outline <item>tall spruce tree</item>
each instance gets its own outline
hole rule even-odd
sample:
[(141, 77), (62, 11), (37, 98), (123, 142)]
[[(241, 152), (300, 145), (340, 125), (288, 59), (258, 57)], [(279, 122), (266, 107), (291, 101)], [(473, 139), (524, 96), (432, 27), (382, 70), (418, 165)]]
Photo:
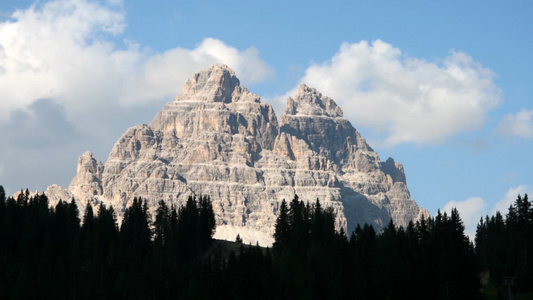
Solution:
[(280, 206), (278, 215), (275, 226), (275, 230), (274, 237), (275, 241), (274, 244), (274, 248), (278, 249), (284, 247), (286, 247), (289, 242), (290, 236), (290, 230), (291, 230), (289, 222), (288, 207), (285, 199), (283, 199)]
[(200, 249), (205, 250), (209, 245), (215, 232), (216, 226), (215, 214), (212, 205), (212, 203), (209, 196), (200, 196), (198, 205), (199, 213), (199, 225), (198, 223)]

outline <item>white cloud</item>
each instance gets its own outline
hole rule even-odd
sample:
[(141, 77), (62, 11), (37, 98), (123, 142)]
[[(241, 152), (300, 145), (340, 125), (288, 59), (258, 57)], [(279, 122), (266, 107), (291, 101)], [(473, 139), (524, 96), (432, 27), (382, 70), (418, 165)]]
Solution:
[(436, 63), (406, 56), (398, 48), (377, 39), (371, 44), (365, 41), (353, 44), (345, 43), (331, 59), (321, 64), (311, 64), (301, 81), (319, 90), (324, 94), (330, 96), (343, 108), (346, 117), (352, 120), (355, 125), (369, 127), (385, 135), (385, 144), (392, 145), (403, 143), (439, 143), (461, 132), (476, 130), (483, 126), (487, 118), (487, 113), (502, 101), (502, 92), (493, 83), (493, 73), (464, 53), (453, 52), (441, 62)]
[(219, 40), (211, 38), (205, 38), (195, 49), (190, 50), (178, 47), (167, 51), (161, 54), (154, 55), (146, 59), (140, 69), (140, 74), (134, 79), (134, 83), (121, 99), (128, 102), (145, 101), (174, 95), (182, 89), (176, 85), (181, 85), (196, 72), (215, 63), (225, 63), (233, 69), (244, 85), (251, 85), (274, 77), (274, 69), (259, 58), (257, 49), (252, 47), (242, 51), (230, 46)]
[(527, 110), (523, 109), (516, 114), (508, 114), (504, 116), (498, 127), (498, 131), (504, 134), (508, 134), (513, 135), (520, 137), (527, 138), (533, 138), (533, 110)]
[[(274, 76), (274, 70), (259, 57), (258, 50), (252, 47), (241, 50), (209, 37), (192, 49), (178, 47), (159, 53), (130, 41), (118, 42), (127, 25), (125, 12), (121, 0), (96, 1), (86, 0), (57, 0), (34, 4), (26, 9), (14, 11), (6, 21), (0, 21), (0, 132), (8, 132), (0, 146), (0, 169), (5, 170), (0, 176), (0, 183), (18, 189), (22, 183), (32, 189), (43, 189), (45, 184), (59, 183), (64, 184), (69, 182), (75, 170), (77, 156), (87, 150), (92, 150), (103, 160), (113, 144), (129, 126), (150, 121), (165, 102), (172, 101), (186, 80), (196, 72), (214, 63), (225, 63), (234, 69), (244, 85), (257, 83)], [(52, 137), (55, 143), (47, 143), (47, 151), (40, 151), (43, 146), (28, 147), (38, 141), (26, 135), (36, 133), (41, 137)], [(47, 116), (60, 116), (55, 119)]]
[(473, 240), (475, 236), (477, 225), (481, 217), (483, 217), (487, 204), (482, 198), (478, 197), (471, 197), (463, 201), (451, 201), (446, 204), (443, 209), (448, 215), (450, 215), (452, 208), (456, 208), (458, 211), (463, 222), (465, 226), (465, 233)]
[(125, 48), (113, 43), (109, 36), (119, 36), (125, 28), (125, 14), (120, 6), (102, 4), (85, 0), (58, 0), (31, 7), (25, 10), (17, 10), (12, 15), (12, 20), (0, 24), (0, 118), (5, 120), (13, 110), (25, 108), (38, 98), (52, 98), (65, 107), (69, 114), (85, 115), (89, 111), (97, 111), (109, 106), (109, 102), (127, 104), (163, 99), (170, 101), (181, 89), (181, 85), (195, 72), (205, 68), (214, 63), (224, 63), (232, 67), (245, 84), (253, 84), (272, 77), (274, 70), (258, 57), (258, 51), (254, 47), (241, 51), (218, 40), (210, 38), (205, 39), (193, 50), (177, 47), (160, 54), (144, 49), (132, 42), (127, 42)]
[[(76, 101), (72, 94), (74, 90), (83, 87), (82, 92), (88, 88), (83, 86), (84, 76), (93, 77), (95, 72), (104, 71), (107, 64), (110, 60), (107, 56), (112, 53), (112, 45), (104, 40), (100, 36), (119, 34), (125, 27), (123, 13), (94, 3), (83, 1), (56, 1), (46, 3), (41, 6), (36, 4), (25, 10), (17, 10), (11, 15), (12, 20), (0, 23), (0, 46), (2, 58), (0, 62), (0, 93), (0, 112), (2, 119), (6, 119), (10, 112), (17, 108), (23, 108), (39, 98), (50, 98), (62, 96), (63, 102)], [(89, 67), (94, 70), (88, 72)]]
[(524, 194), (528, 193), (528, 195), (531, 195), (531, 190), (529, 186), (527, 185), (521, 185), (514, 188), (510, 188), (503, 198), (495, 204), (491, 212), (491, 215), (495, 214), (498, 210), (504, 217), (508, 212), (509, 206), (514, 203), (514, 202), (519, 194), (523, 196)]

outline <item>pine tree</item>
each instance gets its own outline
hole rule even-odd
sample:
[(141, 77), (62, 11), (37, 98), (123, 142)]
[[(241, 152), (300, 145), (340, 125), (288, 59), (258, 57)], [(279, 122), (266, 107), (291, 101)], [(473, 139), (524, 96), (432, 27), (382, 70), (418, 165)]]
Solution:
[[(3, 235), (4, 227), (3, 229), (5, 216), (6, 207), (6, 203), (5, 192), (3, 186), (0, 185), (0, 240), (4, 241), (4, 233)], [(2, 253), (1, 251), (4, 249), (0, 249), (0, 256)], [(0, 279), (1, 281), (1, 276)]]
[(312, 238), (314, 243), (319, 243), (323, 235), (323, 231), (325, 223), (322, 208), (319, 199), (317, 199), (314, 208), (312, 220), (311, 232)]
[(90, 202), (88, 202), (86, 206), (84, 215), (83, 220), (83, 227), (90, 227), (94, 225), (93, 223), (94, 221), (94, 215), (93, 208)]
[(179, 247), (178, 249), (179, 255), (182, 261), (188, 260), (190, 258), (195, 254), (200, 245), (198, 239), (199, 230), (198, 222), (199, 216), (197, 204), (195, 199), (191, 195), (187, 200), (186, 204), (179, 209), (178, 214), (177, 235)]
[(243, 242), (242, 237), (241, 239), (240, 234), (237, 234), (235, 241), (237, 243), (242, 244)]
[(205, 250), (210, 243), (215, 232), (216, 227), (216, 223), (214, 211), (212, 206), (212, 202), (208, 196), (201, 196), (199, 199), (199, 221), (198, 225), (199, 229), (200, 250)]
[(274, 247), (275, 249), (286, 247), (290, 240), (290, 232), (291, 228), (290, 228), (288, 212), (288, 207), (285, 199), (283, 199), (280, 206), (278, 215), (275, 226), (274, 240), (275, 238)]
[(0, 185), (0, 201), (1, 203), (5, 202), (6, 198), (5, 191), (2, 185)]
[(510, 207), (507, 215), (505, 227), (508, 245), (506, 258), (507, 262), (506, 272), (505, 276), (512, 276), (516, 277), (517, 287), (518, 291), (529, 291), (533, 290), (533, 265), (533, 214), (530, 201), (529, 201), (527, 193), (523, 198), (520, 194)]
[(290, 238), (290, 247), (294, 253), (299, 253), (308, 247), (308, 240), (309, 236), (308, 223), (306, 208), (303, 202), (304, 201), (300, 201), (298, 195), (295, 195), (289, 206), (289, 212), (288, 214), (291, 231)]
[(149, 219), (146, 207), (141, 198), (134, 198), (132, 205), (126, 209), (120, 230), (120, 240), (123, 251), (127, 251), (135, 257), (139, 256), (144, 256), (150, 247), (152, 234), (149, 225)]
[(164, 201), (160, 199), (159, 205), (156, 211), (156, 215), (154, 223), (154, 243), (160, 247), (164, 246), (170, 238), (170, 212), (168, 207)]

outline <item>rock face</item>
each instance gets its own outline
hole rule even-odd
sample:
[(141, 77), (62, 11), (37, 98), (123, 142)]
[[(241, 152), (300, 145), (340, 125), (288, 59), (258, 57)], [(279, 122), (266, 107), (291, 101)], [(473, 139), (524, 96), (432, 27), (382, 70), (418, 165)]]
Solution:
[[(261, 101), (260, 97), (242, 87), (234, 72), (226, 66), (214, 65), (207, 70), (199, 72), (186, 82), (182, 93), (177, 96), (175, 101), (166, 104), (149, 125), (140, 125), (130, 128), (115, 144), (104, 166), (87, 151), (79, 158), (77, 174), (67, 191), (82, 201), (111, 203), (120, 214), (137, 195), (148, 200), (150, 208), (155, 209), (161, 199), (171, 204), (182, 205), (190, 195), (210, 195), (218, 223), (216, 237), (234, 240), (237, 233), (247, 242), (269, 245), (273, 242), (272, 236), (278, 209), (282, 199), (290, 201), (296, 193), (301, 199), (314, 202), (318, 198), (324, 206), (333, 208), (336, 214), (336, 226), (351, 232), (358, 223), (371, 223), (379, 230), (391, 220), (402, 226), (428, 212), (419, 207), (410, 197), (402, 165), (390, 158), (382, 163), (379, 156), (344, 117), (341, 108), (331, 99), (312, 88), (301, 85), (296, 96), (287, 100), (287, 107), (278, 124), (277, 118), (271, 106)], [(51, 193), (67, 193), (54, 187)]]

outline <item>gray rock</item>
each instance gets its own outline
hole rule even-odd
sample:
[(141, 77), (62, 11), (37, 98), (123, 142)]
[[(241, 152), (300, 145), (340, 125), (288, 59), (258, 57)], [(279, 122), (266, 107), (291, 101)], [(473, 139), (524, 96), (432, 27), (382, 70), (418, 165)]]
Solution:
[(248, 242), (270, 245), (273, 241), (272, 236), (279, 206), (283, 199), (290, 201), (297, 193), (302, 200), (313, 202), (318, 198), (325, 207), (332, 207), (336, 215), (336, 226), (350, 232), (360, 223), (370, 223), (379, 230), (392, 219), (396, 225), (406, 226), (408, 222), (429, 215), (410, 198), (402, 165), (390, 159), (382, 163), (379, 156), (344, 117), (341, 108), (331, 99), (312, 88), (301, 85), (296, 96), (287, 100), (287, 107), (278, 124), (273, 108), (241, 85), (234, 72), (225, 65), (213, 65), (208, 70), (199, 72), (186, 82), (182, 93), (177, 96), (175, 101), (166, 104), (149, 125), (140, 125), (130, 128), (115, 144), (104, 166), (87, 151), (78, 160), (78, 171), (67, 191), (54, 187), (49, 194), (72, 195), (83, 202), (110, 203), (120, 215), (136, 196), (147, 200), (149, 208), (154, 212), (160, 199), (179, 207), (192, 195), (209, 195), (212, 199), (218, 225), (216, 237), (233, 240), (238, 233)]

